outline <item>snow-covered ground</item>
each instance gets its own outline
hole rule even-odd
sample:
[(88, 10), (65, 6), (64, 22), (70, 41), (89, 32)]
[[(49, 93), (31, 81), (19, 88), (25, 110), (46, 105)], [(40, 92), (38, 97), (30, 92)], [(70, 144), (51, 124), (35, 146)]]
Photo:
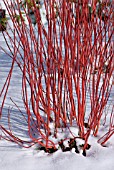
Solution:
[(26, 149), (20, 148), (15, 144), (11, 143), (1, 140), (0, 143), (0, 169), (3, 170), (113, 170), (114, 168), (114, 137), (112, 140), (112, 145), (111, 145), (107, 148), (103, 148), (95, 143), (94, 139), (92, 140), (93, 146), (90, 151), (87, 157), (84, 157), (75, 153), (71, 153), (69, 152), (63, 153), (60, 151), (58, 151), (52, 155), (45, 155), (42, 151), (38, 153), (33, 148), (29, 149)]
[[(36, 146), (34, 146), (28, 149), (23, 148), (14, 143), (9, 142), (2, 139), (0, 141), (0, 170), (61, 170), (59, 169), (66, 170), (113, 170), (114, 168), (114, 136), (112, 136), (108, 142), (107, 141), (106, 147), (102, 147), (101, 145), (97, 143), (98, 138), (99, 137), (101, 133), (105, 133), (107, 129), (107, 127), (102, 127), (97, 138), (95, 138), (91, 136), (89, 139), (89, 143), (91, 146), (90, 150), (87, 151), (87, 157), (82, 156), (82, 154), (77, 154), (74, 152), (63, 152), (60, 150), (52, 154), (48, 154), (43, 151), (38, 151)], [(26, 123), (22, 120), (22, 115), (19, 115), (19, 111), (13, 108), (12, 107), (11, 121), (13, 126), (12, 127), (15, 135), (17, 135), (20, 137), (24, 138), (26, 141), (28, 138), (27, 131), (27, 127)], [(10, 90), (14, 90), (13, 91), (18, 100), (15, 102), (19, 103), (20, 94), (16, 93), (19, 88), (18, 80), (16, 84), (16, 80), (18, 79), (18, 75), (16, 78), (16, 75), (13, 79), (15, 82), (15, 84), (11, 86)], [(8, 100), (6, 106), (3, 111), (3, 122), (5, 126), (6, 128), (7, 126), (7, 119), (8, 105), (9, 107), (11, 102), (12, 101)], [(2, 74), (4, 76), (6, 75), (4, 73), (0, 71), (0, 79), (2, 78)], [(1, 62), (1, 58), (0, 56), (0, 60)], [(0, 63), (0, 67), (1, 69), (1, 65)], [(1, 91), (1, 87), (0, 85), (0, 89)], [(14, 97), (13, 93), (12, 96)]]
[[(14, 143), (9, 142), (4, 140), (5, 139), (0, 139), (0, 170), (113, 170), (114, 168), (114, 135), (112, 136), (106, 144), (106, 147), (102, 147), (100, 144), (96, 143), (100, 136), (106, 133), (108, 129), (108, 125), (110, 120), (107, 116), (107, 121), (105, 127), (101, 126), (101, 128), (97, 137), (96, 138), (91, 135), (89, 139), (89, 143), (91, 146), (90, 150), (87, 151), (87, 157), (82, 156), (82, 154), (77, 154), (73, 151), (69, 152), (64, 152), (64, 153), (60, 150), (52, 154), (48, 154), (43, 151), (38, 151), (35, 146), (32, 147), (28, 149), (23, 148)], [(15, 106), (10, 99), (11, 98), (16, 102), (23, 112), (24, 113), (25, 111), (22, 103), (21, 94), (21, 77), (19, 69), (15, 64), (15, 66), (10, 86), (7, 98), (4, 106), (3, 113), (2, 122), (0, 119), (0, 123), (4, 124), (6, 128), (8, 126), (7, 121), (7, 116), (8, 110), (10, 107), (12, 115), (11, 113), (11, 115), (12, 127), (15, 135), (17, 135), (22, 138), (26, 140), (28, 139), (27, 125), (23, 119), (22, 115), (20, 115), (18, 110)], [(1, 90), (11, 65), (11, 60), (0, 48), (0, 92)], [(2, 46), (7, 50), (8, 50), (2, 35), (2, 33), (0, 33), (0, 46)], [(110, 100), (112, 100), (114, 96), (113, 90), (111, 96)], [(1, 98), (0, 100), (0, 106), (1, 104)], [(106, 110), (109, 111), (110, 113), (110, 110)]]

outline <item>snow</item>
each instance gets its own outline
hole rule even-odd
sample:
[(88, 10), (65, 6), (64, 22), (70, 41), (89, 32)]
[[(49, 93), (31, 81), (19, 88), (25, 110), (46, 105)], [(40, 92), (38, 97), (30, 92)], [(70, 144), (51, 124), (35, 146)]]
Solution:
[[(91, 135), (89, 139), (89, 143), (91, 146), (90, 150), (87, 151), (87, 157), (82, 156), (81, 152), (80, 150), (80, 154), (76, 154), (73, 150), (70, 152), (65, 152), (63, 153), (60, 149), (56, 152), (52, 154), (48, 154), (43, 151), (38, 151), (36, 146), (27, 149), (23, 148), (12, 142), (9, 142), (3, 139), (0, 139), (0, 170), (113, 170), (114, 168), (114, 135), (112, 136), (106, 144), (106, 147), (102, 147), (101, 145), (96, 142), (99, 138), (100, 134), (104, 134), (107, 132), (110, 119), (107, 116), (107, 121), (106, 126), (101, 126), (101, 128), (97, 137), (96, 138)], [(20, 107), (23, 113), (25, 112), (24, 107), (22, 103), (21, 94), (21, 77), (20, 72), (17, 66), (15, 66), (8, 94), (3, 111), (3, 118), (0, 122), (1, 123), (6, 127), (8, 126), (7, 121), (7, 115), (9, 107), (11, 108), (12, 114), (11, 113), (12, 128), (15, 134), (22, 138), (26, 140), (28, 140), (27, 124), (26, 123), (23, 119), (22, 115), (20, 115), (18, 110), (12, 102), (10, 98), (11, 97)], [(5, 81), (7, 75), (10, 68), (11, 63), (11, 59), (0, 49), (0, 92)], [(8, 51), (7, 47), (3, 38), (2, 33), (0, 33), (0, 46), (2, 46)], [(77, 133), (76, 129), (72, 127), (72, 132)], [(0, 106), (1, 104), (1, 98), (0, 100)], [(80, 144), (80, 141), (76, 141), (79, 142)], [(113, 99), (113, 94), (112, 97)]]
[[(59, 169), (66, 170), (90, 170), (88, 169), (95, 170), (113, 170), (114, 168), (113, 160), (114, 156), (114, 143), (111, 144), (113, 145), (107, 148), (104, 148), (99, 145), (92, 139), (93, 146), (89, 153), (87, 157), (84, 157), (75, 153), (65, 152), (67, 153), (62, 153), (61, 151), (57, 151), (57, 152), (51, 155), (46, 154), (42, 151), (39, 152), (34, 150), (33, 148), (27, 149), (19, 148), (16, 144), (7, 142), (5, 141), (4, 140), (0, 141), (0, 169), (3, 170), (23, 170), (21, 169), (28, 170), (61, 170)], [(114, 139), (113, 137), (112, 142)]]

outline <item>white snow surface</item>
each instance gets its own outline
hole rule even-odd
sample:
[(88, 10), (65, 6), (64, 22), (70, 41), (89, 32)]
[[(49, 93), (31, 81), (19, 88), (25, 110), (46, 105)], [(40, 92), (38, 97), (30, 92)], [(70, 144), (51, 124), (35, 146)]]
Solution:
[[(89, 144), (91, 144), (91, 148), (87, 152), (87, 156), (85, 157), (81, 155), (83, 154), (77, 154), (73, 151), (64, 153), (60, 150), (52, 154), (43, 153), (45, 152), (36, 150), (36, 146), (34, 146), (28, 149), (23, 148), (14, 143), (3, 140), (5, 139), (0, 139), (0, 170), (114, 170), (114, 135), (112, 136), (106, 144), (106, 147), (103, 147), (99, 144), (97, 142), (98, 139), (101, 134), (105, 134), (107, 132), (108, 128), (107, 126), (101, 128), (97, 137), (96, 138), (91, 135), (89, 139)], [(20, 75), (18, 67), (15, 66), (15, 68), (11, 82), (8, 94), (3, 111), (3, 119), (5, 127), (7, 127), (7, 115), (8, 109), (12, 107), (12, 113), (13, 129), (15, 134), (21, 137), (25, 136), (24, 139), (28, 139), (27, 131), (27, 127), (25, 123), (20, 121), (22, 121), (20, 114), (19, 116), (19, 112), (12, 102), (11, 103), (10, 97), (20, 106), (24, 113), (24, 110), (21, 99), (21, 82)], [(5, 81), (7, 75), (10, 68), (11, 63), (11, 59), (0, 49), (0, 92)], [(7, 50), (8, 50), (2, 35), (2, 33), (0, 33), (0, 45), (1, 45)], [(108, 126), (110, 120), (107, 116), (107, 124)], [(20, 126), (19, 122), (23, 123)], [(1, 104), (1, 98), (0, 100), (0, 106)], [(113, 94), (112, 97), (114, 97)]]

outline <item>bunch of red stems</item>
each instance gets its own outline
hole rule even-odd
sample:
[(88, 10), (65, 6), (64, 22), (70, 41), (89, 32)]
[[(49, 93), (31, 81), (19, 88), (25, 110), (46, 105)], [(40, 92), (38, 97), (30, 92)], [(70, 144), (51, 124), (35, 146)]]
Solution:
[[(31, 4), (27, 2), (26, 7), (24, 5), (20, 8), (20, 0), (14, 0), (17, 7), (19, 18), (17, 21), (17, 15), (13, 1), (11, 1), (10, 5), (8, 0), (3, 0), (6, 6), (8, 12), (13, 23), (13, 28), (9, 29), (13, 33), (13, 37), (10, 36), (9, 30), (2, 32), (10, 52), (10, 56), (12, 59), (12, 65), (5, 83), (1, 92), (1, 96), (3, 96), (3, 100), (0, 114), (2, 120), (2, 112), (10, 83), (15, 63), (18, 65), (22, 74), (22, 98), (25, 107), (30, 140), (28, 147), (36, 143), (40, 144), (47, 148), (56, 147), (56, 143), (51, 140), (49, 135), (54, 135), (57, 139), (58, 129), (62, 129), (72, 127), (74, 123), (79, 132), (74, 138), (78, 137), (83, 139), (85, 141), (84, 148), (86, 148), (90, 134), (97, 136), (99, 130), (102, 116), (105, 120), (107, 115), (104, 111), (107, 106), (107, 103), (112, 89), (113, 81), (111, 81), (113, 74), (113, 64), (114, 62), (112, 40), (113, 31), (112, 26), (113, 25), (112, 18), (113, 9), (111, 4), (107, 1), (99, 4), (97, 0), (93, 1), (90, 5), (88, 0), (84, 0), (80, 1), (76, 0), (73, 1), (69, 0), (44, 0), (43, 2), (45, 11), (43, 15), (40, 15), (42, 11), (40, 1), (36, 4), (35, 0), (31, 0)], [(103, 145), (114, 133), (114, 117), (113, 112), (114, 106), (111, 107), (110, 118), (109, 131), (102, 137), (98, 141)], [(2, 126), (0, 127), (6, 136), (4, 138), (8, 140), (14, 141), (23, 146), (25, 142), (26, 142), (15, 136), (11, 130), (9, 124), (9, 130)], [(35, 26), (32, 22), (30, 15), (29, 16), (31, 10), (35, 18)], [(23, 7), (28, 25), (26, 25), (21, 9)], [(53, 124), (53, 134), (51, 132), (50, 124)], [(46, 23), (43, 23), (42, 16), (44, 15)], [(37, 133), (39, 137), (34, 137), (33, 132)], [(13, 46), (13, 51), (10, 45), (11, 43)], [(42, 133), (42, 127), (44, 131)]]

